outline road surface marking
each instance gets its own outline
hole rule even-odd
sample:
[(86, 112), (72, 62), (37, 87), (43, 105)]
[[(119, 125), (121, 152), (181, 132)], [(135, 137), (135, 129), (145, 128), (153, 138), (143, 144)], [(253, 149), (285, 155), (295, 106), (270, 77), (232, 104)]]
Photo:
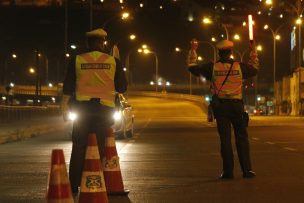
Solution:
[(284, 147), (283, 149), (291, 151), (297, 151), (297, 149), (288, 147)]
[(276, 143), (272, 142), (266, 142), (267, 144), (274, 145)]
[(260, 138), (254, 137), (251, 138), (254, 140), (260, 140)]
[(128, 143), (126, 144), (120, 149), (119, 154), (122, 153), (127, 153), (128, 151), (128, 149), (127, 148), (132, 145), (132, 143)]

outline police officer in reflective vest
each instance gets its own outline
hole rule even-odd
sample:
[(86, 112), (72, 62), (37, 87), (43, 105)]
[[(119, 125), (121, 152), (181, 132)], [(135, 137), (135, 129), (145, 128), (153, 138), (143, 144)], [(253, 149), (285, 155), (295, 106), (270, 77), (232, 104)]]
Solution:
[(91, 133), (96, 133), (99, 151), (102, 156), (103, 153), (108, 129), (113, 125), (113, 113), (115, 96), (115, 92), (124, 93), (128, 87), (121, 63), (118, 59), (105, 53), (104, 50), (104, 44), (107, 33), (102, 29), (97, 29), (86, 33), (88, 50), (81, 54), (76, 55), (70, 62), (64, 82), (63, 91), (63, 97), (62, 108), (64, 120), (67, 120), (68, 110), (77, 113), (78, 117), (73, 123), (72, 142), (72, 150), (70, 162), (69, 175), (71, 185), (73, 194), (77, 194), (81, 182), (81, 178), (85, 156), (88, 134)]
[(233, 45), (233, 42), (228, 40), (224, 40), (219, 42), (216, 46), (218, 50), (219, 60), (215, 63), (196, 64), (195, 61), (189, 61), (188, 63), (189, 70), (193, 75), (198, 76), (203, 75), (207, 80), (211, 81), (211, 91), (213, 95), (217, 95), (218, 101), (218, 105), (212, 107), (216, 121), (221, 144), (221, 155), (223, 163), (223, 170), (220, 179), (231, 179), (235, 176), (233, 172), (234, 166), (234, 161), (231, 140), (231, 125), (233, 126), (237, 151), (240, 165), (243, 173), (243, 178), (251, 178), (255, 177), (255, 173), (252, 171), (247, 128), (244, 118), (243, 119), (244, 107), (242, 97), (242, 83), (244, 79), (247, 79), (256, 75), (258, 71), (259, 64), (254, 43), (250, 43), (250, 55), (249, 62), (245, 63), (234, 61), (231, 57)]

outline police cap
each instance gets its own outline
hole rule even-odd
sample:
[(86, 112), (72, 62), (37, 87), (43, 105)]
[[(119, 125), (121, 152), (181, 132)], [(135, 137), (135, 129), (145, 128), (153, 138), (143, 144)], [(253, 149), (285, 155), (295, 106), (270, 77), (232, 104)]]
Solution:
[(233, 48), (234, 44), (232, 41), (226, 40), (221, 40), (223, 41), (219, 41), (216, 45), (216, 47), (220, 50), (230, 49)]
[(93, 31), (86, 32), (86, 37), (89, 37), (87, 38), (92, 37), (101, 38), (105, 38), (107, 35), (106, 31), (100, 28), (99, 29), (91, 30)]

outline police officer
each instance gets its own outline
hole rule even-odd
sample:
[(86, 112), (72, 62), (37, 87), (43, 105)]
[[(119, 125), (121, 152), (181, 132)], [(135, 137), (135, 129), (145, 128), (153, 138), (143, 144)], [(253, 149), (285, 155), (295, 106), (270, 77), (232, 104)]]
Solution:
[(77, 195), (80, 186), (83, 167), (85, 156), (88, 133), (96, 133), (99, 151), (102, 156), (105, 146), (105, 140), (107, 135), (107, 131), (113, 124), (113, 113), (115, 96), (115, 92), (124, 93), (127, 88), (127, 84), (121, 63), (118, 59), (105, 53), (104, 48), (104, 44), (107, 33), (102, 29), (97, 29), (86, 33), (87, 43), (88, 50), (81, 54), (76, 55), (70, 62), (64, 82), (63, 89), (63, 97), (62, 108), (64, 120), (67, 120), (68, 111), (72, 111), (77, 113), (78, 117), (73, 123), (72, 140), (72, 149), (70, 161), (69, 174), (70, 181), (73, 194)]
[(189, 70), (193, 75), (198, 76), (203, 75), (207, 80), (211, 81), (211, 91), (213, 95), (217, 95), (219, 102), (218, 106), (213, 106), (213, 110), (217, 125), (217, 129), (220, 137), (221, 147), (221, 155), (223, 163), (223, 170), (220, 176), (221, 179), (232, 179), (234, 176), (233, 172), (234, 166), (234, 161), (231, 140), (231, 125), (233, 126), (237, 151), (240, 165), (243, 173), (243, 178), (251, 178), (255, 177), (255, 173), (252, 171), (249, 148), (248, 134), (245, 121), (243, 117), (244, 107), (242, 97), (242, 81), (256, 75), (258, 71), (259, 64), (254, 43), (250, 42), (250, 58), (248, 64), (235, 61), (231, 58), (233, 42), (228, 40), (224, 40), (219, 42), (216, 46), (218, 50), (219, 60), (215, 63), (196, 64), (195, 61), (189, 61)]

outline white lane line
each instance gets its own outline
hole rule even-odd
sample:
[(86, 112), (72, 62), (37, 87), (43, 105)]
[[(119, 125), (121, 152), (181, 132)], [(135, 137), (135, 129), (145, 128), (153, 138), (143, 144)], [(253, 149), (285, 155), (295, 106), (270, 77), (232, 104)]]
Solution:
[[(130, 140), (126, 143), (128, 144), (126, 144), (120, 149), (118, 153), (120, 154), (121, 153), (127, 153), (128, 151), (128, 149), (126, 148), (130, 147), (134, 142), (135, 144), (135, 140), (133, 139)], [(134, 138), (139, 136), (142, 131), (148, 126), (152, 119), (150, 117), (147, 122), (145, 124), (142, 130), (141, 131), (136, 133)]]
[(126, 143), (128, 144), (124, 145), (123, 149), (122, 147), (121, 150), (120, 149), (119, 154), (122, 153), (127, 153), (128, 151), (128, 147), (129, 147), (133, 144), (131, 143)]
[(272, 142), (266, 142), (267, 144), (274, 145), (276, 143)]
[(288, 147), (284, 147), (283, 149), (290, 151), (297, 151), (297, 149)]
[(256, 140), (260, 140), (260, 138), (254, 137), (252, 137), (252, 139), (258, 141)]

